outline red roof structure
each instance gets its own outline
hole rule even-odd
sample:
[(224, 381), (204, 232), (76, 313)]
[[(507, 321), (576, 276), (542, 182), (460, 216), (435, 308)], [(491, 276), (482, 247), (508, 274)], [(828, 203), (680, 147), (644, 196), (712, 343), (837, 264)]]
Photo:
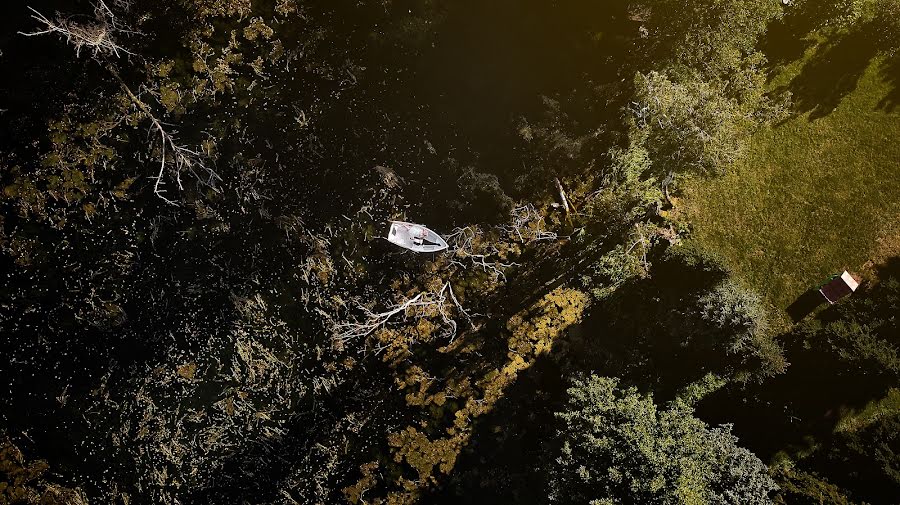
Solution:
[(855, 292), (859, 284), (846, 270), (839, 276), (837, 276), (820, 288), (819, 291), (822, 295), (830, 304), (834, 304), (841, 299)]

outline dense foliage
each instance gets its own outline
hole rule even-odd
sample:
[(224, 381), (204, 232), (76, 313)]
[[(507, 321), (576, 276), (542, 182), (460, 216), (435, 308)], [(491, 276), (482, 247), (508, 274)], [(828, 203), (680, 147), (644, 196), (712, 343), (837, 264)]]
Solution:
[(770, 22), (782, 15), (777, 1), (748, 2), (740, 0), (713, 0), (694, 2), (661, 0), (646, 3), (649, 45), (666, 56), (660, 68), (636, 74), (631, 147), (648, 151), (658, 174), (689, 171), (712, 172), (723, 170), (738, 158), (755, 124), (779, 117), (782, 107), (764, 95), (766, 57), (757, 50), (757, 41)]
[(690, 407), (677, 400), (666, 410), (659, 411), (650, 397), (641, 395), (633, 388), (620, 390), (615, 379), (591, 376), (583, 380), (576, 380), (568, 391), (566, 409), (557, 415), (563, 426), (559, 435), (562, 443), (561, 453), (551, 471), (550, 501), (554, 503), (668, 503), (762, 504), (770, 502), (770, 494), (776, 487), (763, 463), (749, 451), (736, 445), (736, 440), (727, 427), (711, 428), (693, 416)]
[(47, 505), (83, 505), (87, 503), (83, 493), (77, 489), (71, 489), (46, 480), (48, 465), (46, 461), (26, 461), (24, 454), (8, 439), (2, 439), (0, 443), (0, 503), (6, 504)]

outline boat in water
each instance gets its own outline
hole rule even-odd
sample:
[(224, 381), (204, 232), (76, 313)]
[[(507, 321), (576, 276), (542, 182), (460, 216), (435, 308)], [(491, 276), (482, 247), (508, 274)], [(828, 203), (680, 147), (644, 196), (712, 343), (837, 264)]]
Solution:
[(435, 232), (422, 225), (411, 223), (391, 220), (387, 240), (396, 245), (415, 252), (422, 253), (438, 252), (447, 249), (448, 245), (444, 239)]

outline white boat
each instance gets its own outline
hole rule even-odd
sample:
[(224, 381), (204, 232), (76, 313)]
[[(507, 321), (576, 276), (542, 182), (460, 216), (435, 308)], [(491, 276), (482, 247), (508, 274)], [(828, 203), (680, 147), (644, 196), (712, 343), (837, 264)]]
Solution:
[(448, 245), (442, 237), (433, 231), (422, 225), (398, 221), (391, 221), (387, 239), (390, 242), (396, 245), (412, 251), (422, 253), (437, 252), (447, 249)]

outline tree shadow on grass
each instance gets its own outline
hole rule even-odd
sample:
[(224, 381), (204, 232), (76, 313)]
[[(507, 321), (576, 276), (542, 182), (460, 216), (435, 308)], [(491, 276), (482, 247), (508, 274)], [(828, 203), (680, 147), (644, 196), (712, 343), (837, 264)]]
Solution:
[(887, 381), (857, 373), (833, 353), (821, 348), (806, 348), (807, 343), (798, 337), (787, 343), (786, 350), (791, 366), (786, 374), (768, 380), (763, 383), (750, 385), (743, 393), (732, 387), (718, 392), (702, 402), (698, 409), (700, 417), (712, 423), (735, 422), (735, 433), (745, 445), (765, 460), (771, 458), (777, 451), (804, 445), (806, 440), (816, 440), (829, 436), (839, 418), (840, 406), (860, 407), (883, 391)]
[(814, 43), (808, 36), (816, 28), (821, 21), (820, 16), (816, 16), (814, 2), (806, 2), (797, 8), (793, 8), (787, 11), (784, 17), (771, 24), (761, 44), (761, 50), (766, 56), (770, 65), (775, 69), (801, 59), (804, 54)]
[(649, 277), (622, 286), (609, 298), (597, 306), (579, 327), (562, 343), (569, 349), (561, 349), (570, 367), (577, 371), (602, 370), (603, 374), (622, 378), (623, 383), (636, 386), (643, 391), (652, 391), (657, 400), (663, 402), (671, 400), (682, 387), (711, 371), (722, 371), (728, 366), (716, 342), (720, 335), (700, 316), (697, 301), (701, 295), (712, 290), (727, 277), (727, 273), (712, 263), (691, 264), (682, 256), (673, 255), (655, 260)]
[(800, 114), (809, 113), (809, 120), (815, 120), (828, 115), (838, 107), (844, 97), (855, 90), (860, 79), (878, 52), (877, 40), (867, 27), (854, 30), (847, 34), (830, 38), (817, 49), (811, 59), (788, 85), (775, 91), (788, 91), (792, 93), (795, 111)]
[[(605, 321), (609, 314), (595, 315), (556, 342), (552, 353), (539, 359), (531, 369), (522, 373), (490, 413), (477, 421), (472, 440), (460, 456), (450, 477), (423, 500), (428, 503), (544, 503), (548, 472), (557, 449), (554, 435), (557, 425), (553, 413), (562, 409), (568, 378), (581, 372), (623, 377), (623, 384), (653, 390), (656, 403), (663, 403), (693, 375), (695, 379), (703, 373), (701, 362), (686, 358), (687, 351), (664, 358), (680, 341), (661, 335), (648, 343), (622, 330), (628, 324)], [(709, 424), (732, 423), (741, 444), (766, 460), (782, 449), (794, 454), (814, 448), (817, 443), (832, 444), (834, 427), (846, 409), (859, 409), (871, 400), (883, 397), (885, 389), (897, 383), (895, 375), (880, 373), (869, 364), (850, 363), (827, 345), (797, 333), (789, 340), (788, 353), (794, 363), (787, 373), (758, 384), (732, 385), (701, 402), (697, 415)], [(624, 303), (644, 305), (627, 312), (636, 329), (669, 325), (670, 321), (655, 316), (678, 312), (681, 303), (672, 304), (665, 284), (679, 285), (694, 293), (717, 283), (717, 276), (696, 276), (686, 269), (674, 269), (620, 288), (608, 311)], [(815, 472), (844, 486), (854, 494), (873, 502), (893, 489), (889, 481), (852, 468), (879, 467), (876, 461), (862, 453), (854, 453), (844, 463), (829, 456), (807, 461)], [(880, 275), (900, 274), (899, 261), (882, 268)], [(816, 321), (828, 321), (837, 316), (836, 306), (821, 313)], [(876, 298), (884, 296), (881, 290), (873, 289), (858, 296)]]
[(896, 51), (893, 55), (889, 56), (881, 65), (880, 71), (882, 79), (891, 85), (891, 90), (878, 104), (877, 109), (890, 113), (895, 112), (900, 102), (900, 51)]

